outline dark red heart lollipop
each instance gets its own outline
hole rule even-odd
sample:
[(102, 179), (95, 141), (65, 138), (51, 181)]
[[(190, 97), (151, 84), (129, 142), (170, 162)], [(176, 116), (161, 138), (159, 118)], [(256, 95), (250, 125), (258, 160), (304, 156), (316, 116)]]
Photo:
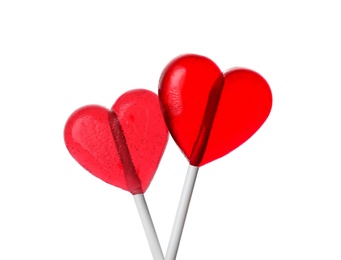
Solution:
[(206, 57), (192, 54), (180, 56), (171, 61), (162, 73), (159, 84), (159, 97), (162, 110), (169, 130), (175, 141), (193, 166), (202, 166), (229, 153), (250, 138), (261, 126), (269, 115), (272, 105), (272, 95), (269, 85), (262, 76), (252, 70), (241, 68), (235, 68), (222, 73), (215, 63)]
[(117, 100), (110, 110), (100, 106), (94, 105), (85, 106), (77, 110), (70, 116), (65, 125), (64, 138), (66, 146), (70, 153), (78, 163), (95, 176), (108, 183), (128, 191), (134, 195), (144, 193), (148, 187), (156, 171), (164, 151), (168, 138), (168, 132), (162, 116), (157, 95), (149, 90), (136, 89), (125, 93)]

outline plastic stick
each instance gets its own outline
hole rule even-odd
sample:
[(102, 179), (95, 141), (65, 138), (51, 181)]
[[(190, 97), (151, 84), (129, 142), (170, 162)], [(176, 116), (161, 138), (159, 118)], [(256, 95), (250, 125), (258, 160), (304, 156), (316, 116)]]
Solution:
[(181, 237), (185, 222), (189, 206), (195, 183), (199, 167), (189, 165), (186, 177), (181, 196), (179, 203), (177, 212), (173, 226), (173, 228), (169, 242), (166, 255), (165, 260), (175, 260), (178, 250), (181, 238)]
[(153, 257), (154, 260), (164, 260), (164, 256), (157, 236), (148, 208), (148, 207), (145, 200), (144, 194), (138, 194), (133, 196), (135, 201), (136, 206), (139, 213), (142, 224), (149, 244), (150, 249), (152, 253)]

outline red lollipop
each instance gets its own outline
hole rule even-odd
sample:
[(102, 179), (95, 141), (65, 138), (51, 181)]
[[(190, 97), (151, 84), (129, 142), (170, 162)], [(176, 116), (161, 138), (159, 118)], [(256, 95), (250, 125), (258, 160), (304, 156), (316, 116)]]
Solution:
[(69, 118), (66, 124), (64, 133), (65, 143), (70, 153), (78, 163), (95, 176), (108, 183), (128, 191), (134, 195), (144, 193), (148, 187), (156, 171), (164, 151), (168, 138), (168, 132), (160, 111), (158, 102), (157, 95), (152, 92), (145, 90), (132, 90), (122, 95), (115, 103), (110, 110), (100, 106), (94, 105), (85, 106), (75, 111)]
[(156, 171), (168, 140), (168, 131), (162, 116), (157, 95), (149, 90), (137, 89), (125, 93), (117, 100), (110, 110), (97, 105), (91, 105), (80, 108), (73, 113), (66, 122), (64, 136), (66, 146), (70, 153), (78, 163), (95, 176), (108, 183), (128, 191), (133, 194), (142, 220), (151, 249), (155, 259), (164, 259), (150, 216), (143, 194), (148, 187)]
[(188, 159), (190, 163), (171, 237), (166, 254), (165, 260), (175, 259), (177, 252), (191, 196), (199, 167), (219, 158), (229, 153), (247, 140), (258, 130), (268, 117), (272, 106), (272, 95), (269, 85), (261, 75), (251, 70), (243, 68), (235, 68), (222, 73), (216, 64), (206, 57), (192, 54), (178, 56), (168, 64), (162, 73), (159, 84), (159, 99), (166, 123), (173, 138)]
[(172, 60), (162, 73), (159, 86), (159, 96), (161, 105), (168, 128), (175, 141), (193, 166), (201, 166), (221, 157), (232, 151), (252, 136), (260, 127), (269, 115), (272, 104), (272, 95), (269, 85), (262, 76), (252, 70), (241, 68), (235, 68), (222, 73), (215, 63), (206, 57), (195, 55), (184, 55)]

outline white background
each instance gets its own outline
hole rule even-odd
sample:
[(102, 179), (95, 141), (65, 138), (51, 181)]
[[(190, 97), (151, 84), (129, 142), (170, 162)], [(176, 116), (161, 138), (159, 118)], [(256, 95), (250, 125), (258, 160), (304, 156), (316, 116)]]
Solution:
[[(228, 155), (200, 169), (178, 255), (178, 260), (199, 259), (263, 260), (292, 259), (341, 259), (341, 162), (340, 158), (341, 98), (341, 18), (339, 1), (245, 1), (83, 1), (19, 1), (1, 0), (0, 5), (0, 108), (1, 118), (0, 153), (0, 259), (64, 259), (152, 259), (149, 249), (132, 197), (129, 193), (98, 180), (78, 165), (66, 150), (63, 139), (63, 128), (68, 117), (75, 109), (88, 104), (99, 104), (109, 108), (122, 93), (135, 88), (145, 88), (157, 92), (159, 76), (165, 65), (180, 53), (195, 53), (210, 57), (223, 71), (237, 65), (256, 70), (268, 80), (273, 93), (273, 109), (269, 118), (260, 130), (245, 144)], [(171, 138), (152, 184), (145, 194), (164, 252), (167, 245), (188, 163)]]

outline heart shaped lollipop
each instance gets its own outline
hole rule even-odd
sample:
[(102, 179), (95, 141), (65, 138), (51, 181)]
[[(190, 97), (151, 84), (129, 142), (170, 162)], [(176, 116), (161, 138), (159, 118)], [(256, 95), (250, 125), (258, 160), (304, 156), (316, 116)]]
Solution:
[(143, 194), (148, 187), (156, 171), (168, 140), (168, 132), (161, 113), (157, 95), (150, 91), (141, 89), (137, 89), (125, 93), (117, 100), (110, 110), (100, 106), (94, 105), (85, 106), (75, 111), (66, 122), (64, 133), (64, 137), (67, 148), (76, 161), (95, 176), (108, 183), (128, 191), (133, 195), (154, 259), (163, 259), (163, 255), (151, 217)]
[(199, 167), (219, 158), (229, 153), (250, 138), (261, 126), (267, 118), (270, 112), (272, 104), (272, 94), (269, 86), (263, 77), (257, 73), (248, 69), (235, 68), (222, 73), (215, 63), (206, 57), (192, 54), (188, 54), (177, 57), (168, 64), (162, 73), (159, 84), (159, 99), (166, 123), (173, 138), (188, 159), (190, 163), (184, 185), (166, 254), (165, 260), (174, 260), (176, 256)]
[(193, 166), (202, 166), (229, 153), (250, 138), (261, 126), (267, 118), (270, 112), (272, 104), (272, 95), (269, 85), (262, 76), (252, 70), (241, 68), (235, 68), (222, 73), (215, 63), (206, 57), (192, 54), (179, 56), (170, 62), (161, 75), (159, 86), (159, 96), (166, 123), (173, 138)]
[(85, 106), (75, 111), (69, 118), (65, 126), (64, 137), (66, 145), (70, 153), (78, 163), (95, 176), (108, 183), (128, 191), (134, 195), (144, 193), (148, 187), (156, 171), (165, 148), (168, 138), (168, 131), (165, 124), (159, 106), (157, 94), (147, 90), (138, 89), (126, 92), (115, 103), (110, 110), (100, 106), (94, 105)]

